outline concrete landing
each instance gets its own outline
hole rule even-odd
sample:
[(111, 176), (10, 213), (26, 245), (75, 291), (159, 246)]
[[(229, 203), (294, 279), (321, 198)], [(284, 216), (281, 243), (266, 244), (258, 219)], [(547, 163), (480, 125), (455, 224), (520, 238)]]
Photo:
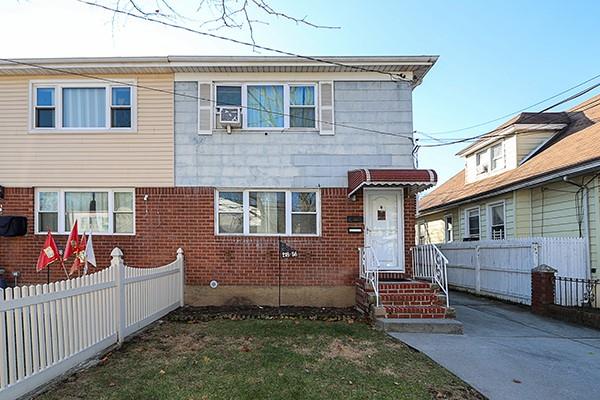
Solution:
[(387, 332), (418, 333), (454, 334), (460, 335), (463, 334), (463, 324), (459, 321), (452, 319), (429, 319), (425, 318), (421, 319), (411, 318), (378, 318), (376, 321), (376, 326)]

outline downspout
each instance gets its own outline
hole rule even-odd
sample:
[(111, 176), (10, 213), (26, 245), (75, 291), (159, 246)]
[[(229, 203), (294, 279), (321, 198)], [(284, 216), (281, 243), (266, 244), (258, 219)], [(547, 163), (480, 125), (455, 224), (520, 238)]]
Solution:
[(586, 278), (591, 280), (591, 243), (589, 223), (589, 190), (586, 184), (580, 184), (576, 182), (569, 180), (568, 176), (564, 176), (563, 181), (578, 187), (580, 191), (581, 190), (583, 198), (583, 236), (585, 241), (586, 247)]

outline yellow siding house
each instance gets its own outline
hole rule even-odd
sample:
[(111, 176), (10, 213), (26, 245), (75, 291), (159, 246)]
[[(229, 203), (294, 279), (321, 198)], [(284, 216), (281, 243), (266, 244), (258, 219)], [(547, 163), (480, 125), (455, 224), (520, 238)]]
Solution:
[(479, 140), (458, 153), (465, 161), (465, 168), (421, 199), (418, 206), (417, 239), (419, 243), (445, 243), (454, 241), (493, 240), (534, 237), (581, 237), (587, 241), (590, 275), (600, 276), (600, 146), (600, 96), (597, 96), (565, 112), (523, 113), (483, 136)]

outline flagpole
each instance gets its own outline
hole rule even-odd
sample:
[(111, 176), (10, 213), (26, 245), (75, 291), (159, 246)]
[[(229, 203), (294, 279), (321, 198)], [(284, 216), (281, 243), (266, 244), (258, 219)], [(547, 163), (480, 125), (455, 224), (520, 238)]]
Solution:
[(50, 282), (50, 267), (49, 264), (46, 268), (47, 272), (47, 283), (49, 286)]

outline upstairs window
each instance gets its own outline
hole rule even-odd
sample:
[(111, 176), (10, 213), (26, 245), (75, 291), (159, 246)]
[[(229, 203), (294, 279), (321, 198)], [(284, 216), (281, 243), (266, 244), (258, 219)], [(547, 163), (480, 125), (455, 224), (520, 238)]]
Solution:
[(489, 166), (488, 162), (489, 158), (489, 154), (487, 150), (486, 150), (476, 154), (476, 162), (477, 174), (483, 174), (488, 172), (489, 170)]
[(289, 109), (290, 119), (290, 127), (297, 127), (315, 128), (316, 126), (315, 86), (290, 86), (290, 105)]
[(103, 88), (62, 88), (62, 127), (67, 128), (104, 128), (106, 125), (106, 90)]
[(111, 127), (116, 128), (131, 128), (131, 114), (132, 110), (131, 95), (131, 89), (128, 87), (112, 87), (111, 106)]
[(37, 130), (62, 130), (67, 131), (82, 130), (129, 130), (133, 128), (134, 100), (134, 88), (127, 86), (105, 85), (94, 82), (76, 82), (68, 83), (46, 83), (33, 85), (33, 116), (32, 129)]
[(501, 142), (491, 147), (481, 151), (475, 154), (475, 158), (476, 170), (477, 174), (483, 174), (487, 173), (491, 171), (495, 171), (503, 169), (505, 165), (504, 152), (503, 142)]
[(504, 167), (504, 160), (503, 147), (502, 143), (499, 144), (494, 146), (490, 149), (491, 155), (491, 168), (492, 170), (496, 170), (500, 169)]
[(38, 87), (35, 91), (35, 109), (34, 116), (35, 120), (34, 125), (37, 128), (55, 128), (55, 113), (56, 109), (55, 104), (55, 88)]
[(489, 206), (490, 230), (490, 238), (493, 240), (501, 240), (505, 239), (505, 207), (504, 203), (498, 203)]
[(284, 87), (281, 85), (249, 85), (247, 88), (247, 126), (250, 128), (285, 128), (284, 114), (285, 110), (284, 103)]
[[(245, 83), (243, 84), (216, 84), (215, 89), (216, 98), (215, 115), (220, 113), (222, 107), (240, 107), (242, 111), (242, 128), (258, 130), (267, 129), (309, 129), (313, 130), (317, 128), (317, 84), (265, 84)], [(219, 123), (215, 121), (214, 128), (222, 128)]]
[(465, 237), (472, 239), (480, 239), (480, 212), (479, 207), (475, 207), (467, 210), (465, 210)]

